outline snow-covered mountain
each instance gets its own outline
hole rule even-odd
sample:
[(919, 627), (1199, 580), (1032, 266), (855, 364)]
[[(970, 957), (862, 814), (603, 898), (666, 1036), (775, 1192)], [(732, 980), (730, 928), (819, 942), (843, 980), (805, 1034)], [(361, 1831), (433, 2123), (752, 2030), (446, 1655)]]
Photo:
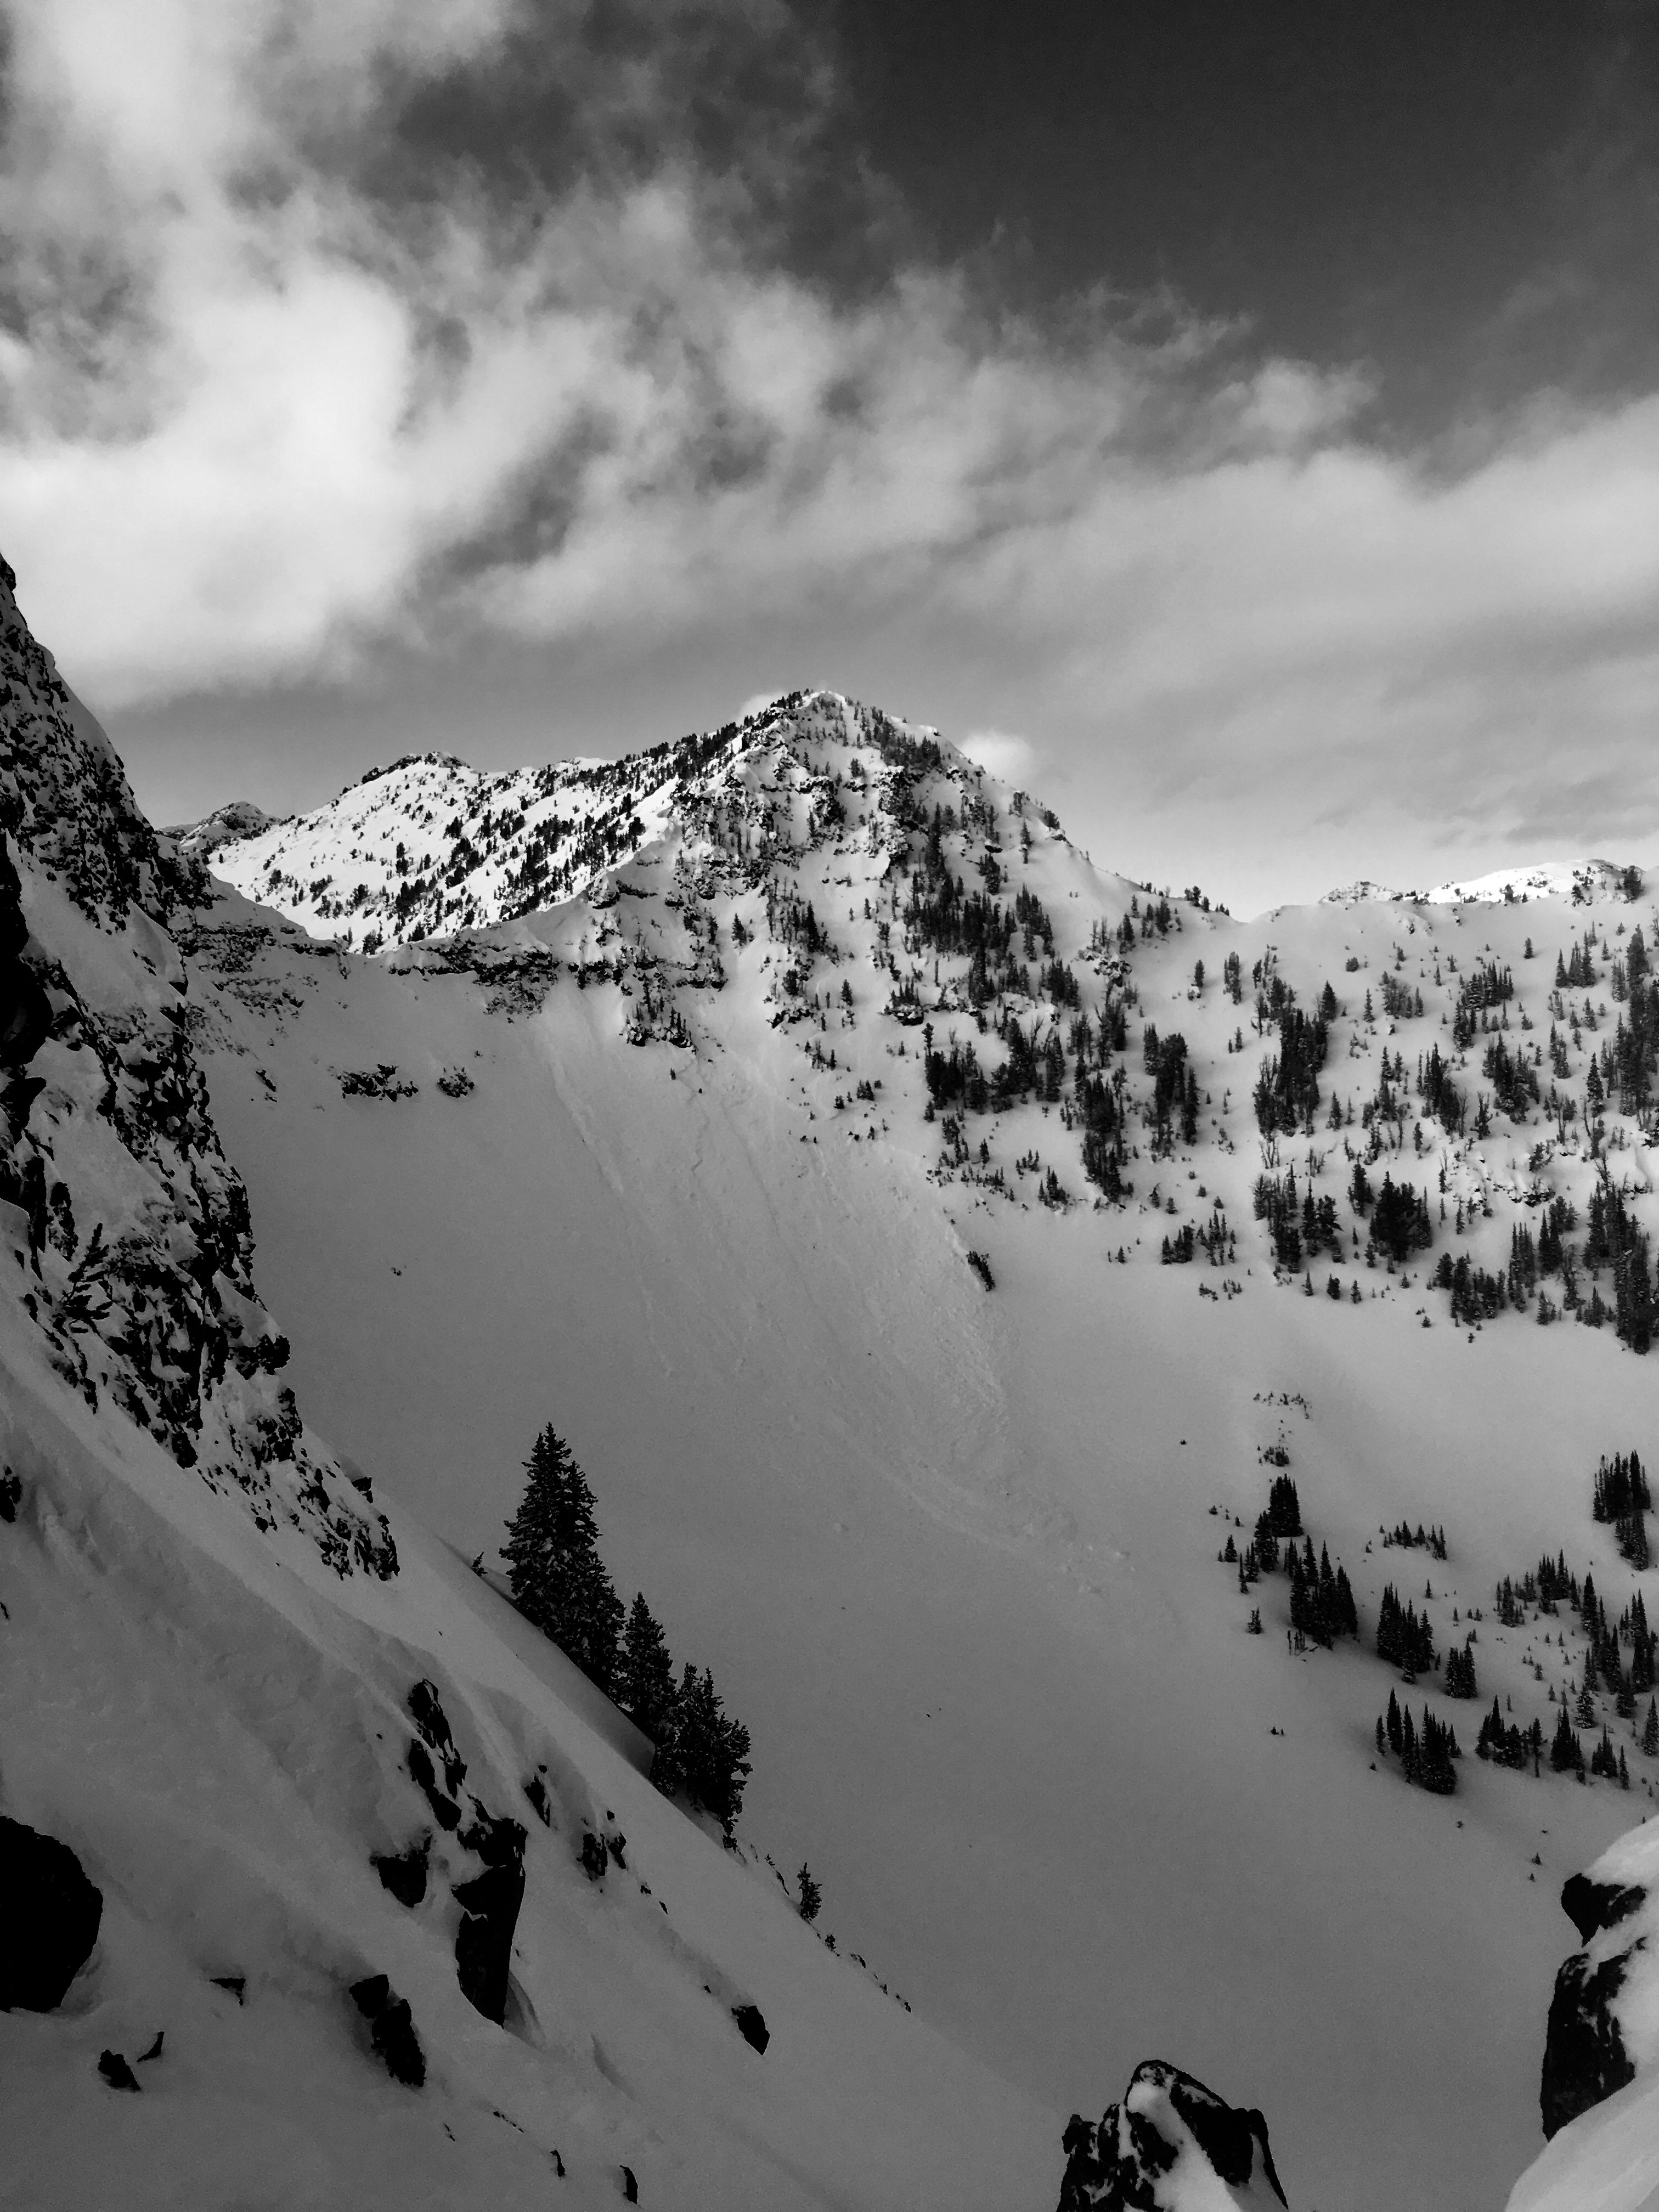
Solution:
[[(1603, 1727), (1644, 1803), (1656, 1770), (1597, 1675), (1591, 1726), (1576, 1717), (1589, 1636), (1571, 1606), (1540, 1609), (1538, 1559), (1590, 1570), (1615, 1627), (1639, 1581), (1592, 1505), (1597, 1459), (1641, 1443), (1647, 1389), (1634, 1257), (1652, 1210), (1641, 1062), (1650, 1054), (1652, 900), (1621, 880), (1604, 897), (1288, 908), (1251, 926), (1091, 867), (1049, 815), (924, 731), (823, 693), (612, 768), (614, 839), (550, 906), (498, 862), (499, 925), (406, 940), (325, 978), (275, 916), (224, 898), (190, 939), (212, 1091), (294, 1327), (296, 1367), (333, 1430), (469, 1554), (495, 1546), (530, 1435), (556, 1416), (592, 1470), (618, 1574), (659, 1593), (672, 1633), (708, 1652), (757, 1738), (750, 1820), (824, 1871), (845, 1935), (988, 2063), (1085, 2112), (1151, 2047), (1272, 2114), (1281, 2166), (1320, 2203), (1490, 2203), (1535, 2142), (1540, 2027), (1559, 1959), (1558, 1886), (1628, 1824), (1624, 1789), (1474, 1758), (1482, 1715), (1550, 1737), (1565, 1698), (1587, 1762)], [(1348, 1577), (1362, 1638), (1297, 1649), (1283, 1572), (1239, 1591), (1239, 1566), (1283, 1454), (1310, 1538)], [(363, 828), (386, 776), (306, 820), (306, 880), (398, 848), (441, 888), (439, 763), (407, 763), (418, 799)], [(1458, 1731), (1454, 1799), (1413, 1790), (1373, 1737), (1391, 1692)], [(1373, 1650), (1387, 1589), (1430, 1621), (1437, 1666), (1413, 1684)], [(1473, 1632), (1478, 1702), (1445, 1696), (1443, 1657)], [(273, 860), (239, 845), (222, 863), (258, 890)]]
[[(1063, 2166), (1059, 2117), (952, 2049), (861, 1966), (819, 1941), (758, 1850), (720, 1843), (645, 1780), (649, 1747), (608, 1702), (437, 1537), (318, 1440), (289, 1385), (289, 1351), (256, 1291), (246, 1188), (221, 1152), (197, 1053), (224, 1018), (193, 983), (174, 946), (206, 888), (139, 817), (106, 740), (70, 697), (17, 614), (9, 571), (0, 580), (0, 1183), (4, 1279), (0, 1313), (0, 1633), (6, 1690), (0, 1744), (0, 2125), (7, 2203), (38, 2206), (577, 2204), (1000, 2206), (1053, 2196)], [(302, 985), (297, 1001), (245, 984), (239, 1006), (279, 1024), (343, 973), (333, 950), (293, 934), (280, 942)]]
[[(1291, 2203), (1491, 2205), (1531, 2157), (1562, 1881), (1605, 1852), (1659, 1777), (1638, 1703), (1640, 1508), (1597, 1518), (1596, 1468), (1644, 1441), (1651, 1312), (1652, 899), (1634, 883), (1482, 904), (1367, 899), (1239, 922), (1091, 866), (1050, 814), (924, 730), (823, 692), (633, 758), (484, 777), (447, 760), (405, 761), (298, 821), (262, 827), (239, 809), (157, 842), (39, 660), (15, 859), (52, 1036), (24, 1012), (26, 1117), (14, 1132), (21, 1288), (6, 1346), (20, 1490), (0, 1559), (31, 1651), (28, 1702), (0, 1752), (0, 1813), (73, 1845), (112, 1916), (64, 2014), (0, 2025), (28, 2110), (76, 2083), (35, 2167), (94, 2194), (165, 2081), (137, 2015), (164, 1990), (191, 2069), (172, 2096), (210, 2195), (229, 2185), (213, 2146), (244, 2124), (298, 2202), (310, 2150), (371, 2201), (542, 2190), (553, 2156), (596, 2202), (630, 2169), (645, 2203), (1052, 2203), (1062, 2185), (1062, 2117), (1132, 2089), (1084, 2144), (1078, 2187), (1140, 2186), (1157, 2136), (1188, 2203), (1237, 2186), (1203, 2148), (1197, 2081), (1137, 2063), (1158, 2050), (1271, 2124)], [(608, 1564), (716, 1674), (755, 1743), (739, 1852), (722, 1851), (642, 1780), (627, 1724), (462, 1561), (494, 1559), (532, 1437), (552, 1421), (592, 1474)], [(108, 1080), (76, 1090), (50, 961), (100, 1020), (115, 975), (195, 1104), (157, 1134)], [(457, 1981), (465, 1898), (523, 1850), (501, 2021), (481, 2019)], [(125, 1224), (168, 1287), (143, 1307), (118, 1267), (80, 1304), (53, 1233), (62, 1182), (81, 1243), (128, 1182)], [(793, 1912), (766, 1856), (821, 1877), (834, 1954)], [(403, 2002), (428, 2072), (419, 2099), (374, 2069), (401, 2045)], [(128, 872), (122, 921), (52, 902)], [(1599, 1771), (1583, 1783), (1547, 1756), (1561, 1715)], [(94, 2044), (125, 2054), (143, 2091), (129, 2103), (96, 2075)], [(368, 1863), (416, 1861), (432, 1832), (412, 1910)], [(451, 1827), (420, 1786), (452, 1745)], [(264, 1405), (294, 1443), (261, 1486)], [(1425, 1714), (1460, 1739), (1440, 1779)], [(735, 2027), (752, 2003), (769, 2030), (763, 2055)]]
[(1350, 905), (1361, 901), (1436, 905), (1525, 903), (1541, 899), (1582, 906), (1630, 901), (1640, 896), (1644, 880), (1644, 871), (1632, 864), (1589, 859), (1541, 862), (1523, 869), (1495, 871), (1474, 878), (1447, 881), (1424, 893), (1400, 891), (1364, 878), (1326, 894), (1326, 903)]

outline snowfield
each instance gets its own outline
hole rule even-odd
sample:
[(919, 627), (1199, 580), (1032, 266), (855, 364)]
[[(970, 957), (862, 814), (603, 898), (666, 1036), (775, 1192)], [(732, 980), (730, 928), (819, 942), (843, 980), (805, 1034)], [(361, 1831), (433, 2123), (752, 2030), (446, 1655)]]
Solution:
[[(235, 807), (159, 844), (5, 599), (7, 834), (28, 943), (8, 1049), (0, 1453), (16, 1485), (0, 1541), (8, 1694), (0, 1814), (67, 1843), (104, 1895), (99, 1940), (58, 2010), (0, 2013), (0, 2122), (27, 2203), (613, 2203), (856, 2207), (1052, 2206), (1068, 2113), (1145, 2115), (1177, 2153), (1158, 2203), (1468, 2208), (1636, 2207), (1654, 2045), (1647, 1981), (1632, 1968), (1621, 2002), (1635, 2079), (1537, 2149), (1545, 2018), (1570, 1932), (1560, 1888), (1650, 1812), (1659, 1761), (1589, 1663), (1585, 1619), (1525, 1580), (1542, 1559), (1592, 1575), (1613, 1634), (1655, 1577), (1591, 1506), (1597, 1462), (1648, 1444), (1651, 1391), (1633, 1255), (1654, 1215), (1638, 1020), (1656, 909), (1639, 876), (1601, 863), (1417, 902), (1365, 894), (1247, 923), (1094, 868), (1050, 813), (925, 732), (827, 693), (791, 695), (732, 728), (631, 757), (484, 778), (452, 759), (404, 761), (301, 819), (264, 826)], [(638, 1733), (467, 1564), (493, 1565), (532, 1437), (552, 1421), (592, 1477), (607, 1561), (750, 1728), (756, 1766), (734, 1849), (650, 1786)], [(1277, 1475), (1358, 1601), (1359, 1638), (1297, 1637), (1285, 1573), (1240, 1577)], [(1563, 1705), (1625, 1759), (1628, 1785), (1476, 1759), (1492, 1701), (1548, 1740)], [(501, 2020), (467, 2002), (455, 1948), (481, 1880), (522, 1867)], [(1376, 1734), (1390, 1693), (1457, 1729), (1456, 1793), (1413, 1789)], [(1429, 1620), (1437, 1659), (1409, 1680), (1373, 1649), (1385, 1587)], [(1271, 2124), (1220, 2195), (1229, 2123), (1156, 2053)], [(392, 2079), (373, 2039), (403, 2002), (425, 2085)], [(1449, 1698), (1443, 1660), (1472, 1637), (1477, 1700)], [(809, 1929), (787, 1887), (806, 1860), (826, 1899)], [(101, 2052), (131, 2063), (136, 2096), (100, 2077)], [(374, 1859), (424, 1870), (410, 1904)]]

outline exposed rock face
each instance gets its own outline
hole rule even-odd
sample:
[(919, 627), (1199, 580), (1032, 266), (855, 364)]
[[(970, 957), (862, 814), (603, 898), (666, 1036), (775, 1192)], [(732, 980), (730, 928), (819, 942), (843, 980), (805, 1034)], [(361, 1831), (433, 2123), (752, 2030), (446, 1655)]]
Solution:
[(1564, 1886), (1560, 1899), (1584, 1947), (1565, 1961), (1558, 1974), (1549, 2012), (1540, 2094), (1543, 2132), (1549, 2138), (1632, 2081), (1652, 2057), (1652, 1939), (1659, 1930), (1659, 1832), (1643, 1825), (1622, 1838), (1587, 1873), (1573, 1875)]
[[(471, 1791), (464, 1793), (472, 1817), (464, 1828), (461, 1786), (468, 1769), (458, 1749), (435, 1684), (423, 1678), (411, 1689), (407, 1705), (419, 1733), (409, 1747), (408, 1770), (425, 1796), (441, 1827), (483, 1864), (482, 1874), (452, 1884), (452, 1893), (463, 1911), (454, 1944), (458, 1978), (462, 1994), (485, 2017), (503, 2025), (508, 1997), (512, 1944), (525, 1892), (524, 1855), (528, 1832), (517, 1820), (492, 1815)], [(409, 1903), (418, 1903), (426, 1886), (427, 1855), (423, 1849), (418, 1857), (419, 1893), (406, 1898), (398, 1881), (415, 1886), (414, 1853), (399, 1861), (376, 1859), (375, 1864), (386, 1887)]]
[(1577, 1929), (1582, 1942), (1588, 1943), (1600, 1930), (1614, 1926), (1641, 1907), (1646, 1902), (1646, 1891), (1641, 1885), (1595, 1881), (1583, 1873), (1571, 1875), (1564, 1886), (1560, 1902)]
[(386, 1975), (369, 1976), (352, 1985), (349, 1992), (360, 2013), (370, 2025), (371, 2046), (394, 2080), (416, 2089), (424, 2084), (426, 2071), (424, 2057), (413, 2025), (411, 2008), (406, 2000), (396, 1996)]
[(371, 1861), (385, 1888), (402, 1904), (412, 1910), (424, 1900), (428, 1879), (429, 1843), (423, 1841), (400, 1854), (372, 1855)]
[(0, 1817), (0, 2009), (53, 2010), (59, 2005), (95, 1944), (101, 1917), (103, 1894), (86, 1875), (75, 1852), (60, 1841), (14, 1820)]
[(221, 1151), (196, 1053), (188, 978), (171, 934), (208, 890), (205, 874), (162, 845), (137, 808), (118, 761), (97, 723), (73, 699), (17, 611), (11, 571), (0, 562), (0, 1233), (9, 1247), (5, 1270), (57, 1372), (96, 1412), (106, 1401), (213, 1489), (239, 1488), (260, 1528), (300, 1529), (340, 1573), (397, 1571), (389, 1526), (367, 1511), (337, 1467), (306, 1431), (292, 1393), (274, 1379), (288, 1352), (256, 1297), (246, 1191)]
[(1166, 2062), (1149, 2061), (1137, 2067), (1121, 2103), (1109, 2106), (1097, 2126), (1074, 2114), (1062, 2138), (1067, 2160), (1058, 2212), (1207, 2212), (1225, 2203), (1255, 2208), (1286, 2204), (1273, 2162), (1265, 2120), (1260, 2110), (1233, 2108), (1191, 2075)]
[(1629, 1954), (1593, 1966), (1588, 1953), (1576, 1954), (1559, 1972), (1549, 2013), (1540, 2090), (1541, 2124), (1547, 2138), (1634, 2078), (1635, 2067), (1626, 2053), (1613, 2004), (1625, 1984)]
[(481, 1818), (460, 1839), (486, 1862), (483, 1874), (453, 1887), (453, 1894), (464, 1910), (455, 1946), (458, 1977), (462, 1993), (480, 2014), (499, 2024), (504, 2022), (508, 1993), (512, 1943), (525, 1891), (523, 1857), (527, 1832), (516, 1820)]
[(1571, 1877), (1563, 1888), (1561, 1903), (1584, 1943), (1596, 1947), (1574, 1954), (1559, 1970), (1550, 2008), (1540, 2094), (1543, 2132), (1551, 2138), (1566, 2124), (1633, 2079), (1637, 2069), (1626, 2048), (1616, 2007), (1638, 1938), (1622, 1945), (1595, 1941), (1632, 1918), (1646, 1904), (1647, 1891), (1641, 1884), (1595, 1879), (1582, 1873)]

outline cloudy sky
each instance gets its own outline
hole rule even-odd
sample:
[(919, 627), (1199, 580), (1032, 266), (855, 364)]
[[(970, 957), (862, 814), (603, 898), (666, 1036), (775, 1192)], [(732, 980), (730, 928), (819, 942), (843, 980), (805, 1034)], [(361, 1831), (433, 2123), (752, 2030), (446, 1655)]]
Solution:
[(1047, 0), (1039, 9), (891, 0), (32, 0), (6, 14), (0, 323), (0, 538), (28, 617), (113, 734), (152, 812), (179, 820), (235, 795), (283, 811), (319, 802), (377, 761), (435, 745), (488, 766), (646, 743), (725, 720), (758, 691), (823, 682), (931, 723), (1047, 797), (1097, 860), (1255, 908), (1362, 873), (1401, 883), (1583, 850), (1659, 860), (1659, 5), (1653, 0), (1384, 0), (1369, 8), (1165, 0)]

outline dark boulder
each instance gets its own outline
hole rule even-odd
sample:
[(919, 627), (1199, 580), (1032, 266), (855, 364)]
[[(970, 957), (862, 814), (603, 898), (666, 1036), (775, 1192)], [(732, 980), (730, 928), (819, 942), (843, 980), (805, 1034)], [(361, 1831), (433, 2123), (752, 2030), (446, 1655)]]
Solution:
[(349, 1992), (360, 2013), (369, 2022), (371, 2046), (393, 2079), (416, 2089), (424, 2085), (426, 2071), (424, 2057), (413, 2024), (411, 2009), (407, 2001), (396, 1996), (386, 1975), (369, 1976), (351, 1985)]
[(453, 1796), (468, 1771), (454, 1744), (452, 1731), (434, 1684), (424, 1678), (414, 1686), (408, 1700), (408, 1708), (422, 1738), (443, 1765), (446, 1789)]
[(1152, 2061), (1138, 2066), (1121, 2102), (1109, 2106), (1097, 2125), (1073, 2114), (1062, 2136), (1066, 2161), (1058, 2212), (1178, 2212), (1178, 2207), (1200, 2201), (1194, 2190), (1211, 2179), (1247, 2192), (1243, 2203), (1285, 2204), (1270, 2151), (1265, 2119), (1260, 2110), (1233, 2108), (1194, 2078), (1165, 2062)]
[(141, 2087), (124, 2054), (106, 2048), (100, 2054), (98, 2062), (98, 2071), (106, 2082), (113, 2088), (125, 2092), (138, 2093)]
[(426, 1745), (418, 1738), (410, 1741), (407, 1761), (409, 1771), (426, 1797), (434, 1816), (439, 1826), (447, 1832), (458, 1828), (461, 1817), (460, 1807), (439, 1787), (432, 1758)]
[(1578, 1953), (1566, 1961), (1559, 1972), (1550, 2007), (1540, 2096), (1543, 2132), (1549, 2138), (1581, 2113), (1605, 2099), (1633, 2078), (1636, 2070), (1626, 2051), (1613, 2002), (1624, 1984), (1630, 1953), (1593, 1966), (1587, 1953)]
[(371, 1855), (371, 1862), (385, 1888), (402, 1904), (411, 1909), (419, 1906), (425, 1896), (428, 1875), (429, 1844), (425, 1840), (400, 1854)]
[(485, 1860), (485, 1871), (477, 1877), (453, 1887), (453, 1894), (464, 1910), (454, 1947), (461, 1994), (483, 2014), (498, 2024), (504, 2023), (508, 1991), (512, 1944), (525, 1890), (523, 1858), (527, 1831), (520, 1824), (508, 1819), (489, 1819), (482, 1815), (459, 1840)]
[(87, 1877), (75, 1852), (61, 1842), (14, 1820), (0, 1817), (0, 2009), (54, 2010), (60, 2003), (94, 1947), (101, 1919), (102, 1893)]
[(743, 2038), (757, 2053), (764, 2054), (769, 2042), (769, 2033), (759, 2008), (751, 2002), (732, 2008), (732, 2017)]
[(1641, 1886), (1598, 1882), (1581, 1873), (1571, 1876), (1563, 1887), (1560, 1901), (1563, 1908), (1577, 1929), (1581, 1942), (1588, 1943), (1595, 1934), (1620, 1922), (1645, 1902), (1646, 1892)]

